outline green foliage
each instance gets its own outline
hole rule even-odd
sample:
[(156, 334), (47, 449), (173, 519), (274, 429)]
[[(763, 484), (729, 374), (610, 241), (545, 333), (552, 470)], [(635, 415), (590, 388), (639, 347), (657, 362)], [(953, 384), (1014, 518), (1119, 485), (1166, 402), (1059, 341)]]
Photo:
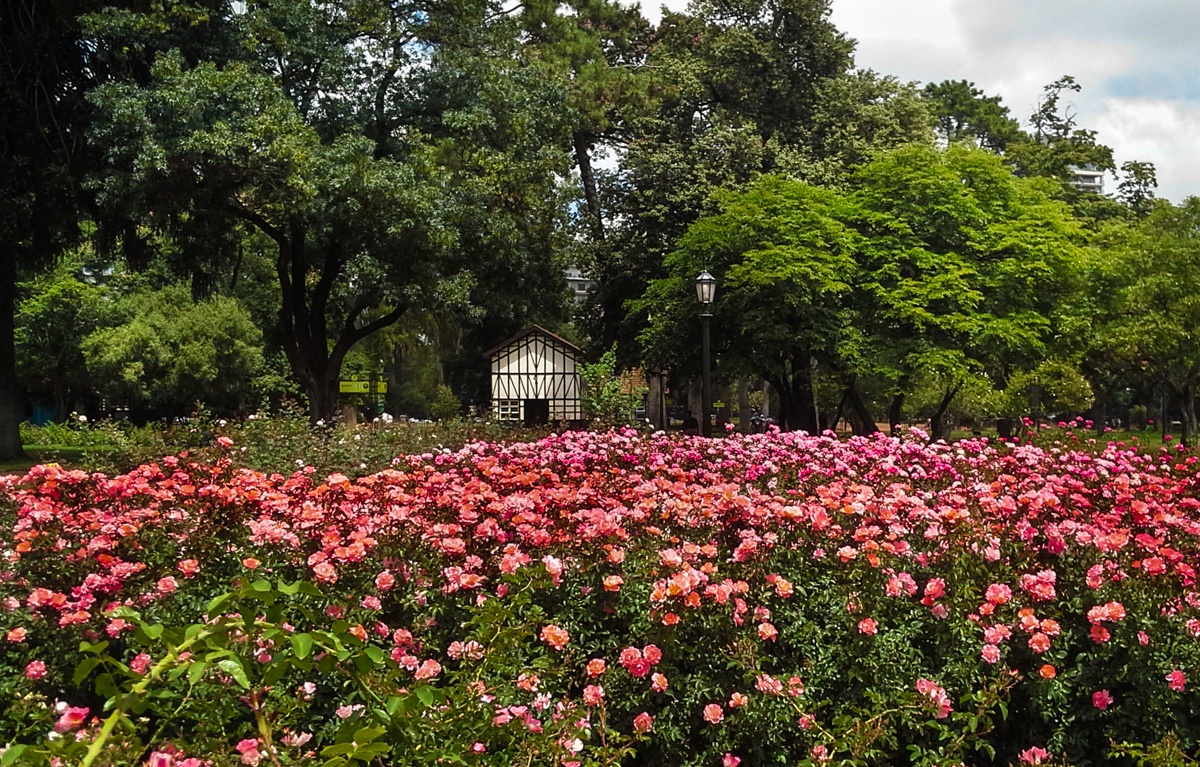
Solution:
[[(949, 376), (930, 370), (919, 375), (911, 393), (905, 400), (905, 412), (921, 420), (937, 417), (940, 408), (943, 416), (952, 422), (964, 420), (979, 421), (1001, 415), (1003, 407), (1003, 393), (995, 388), (990, 378), (981, 374), (968, 374), (961, 377)], [(942, 409), (942, 400), (950, 389), (954, 394), (949, 404)]]
[(54, 396), (60, 408), (60, 417), (65, 416), (67, 407), (76, 398), (90, 393), (91, 385), (82, 350), (83, 339), (103, 323), (106, 313), (106, 288), (80, 278), (79, 264), (65, 264), (46, 275), (22, 286), (24, 296), (16, 311), (16, 344), (19, 379), (27, 390), (47, 392)]
[(929, 83), (922, 92), (930, 102), (937, 124), (937, 132), (940, 138), (949, 143), (969, 141), (983, 148), (1002, 154), (1010, 144), (1025, 139), (1017, 120), (1010, 116), (1008, 108), (1002, 105), (999, 96), (987, 96), (972, 83), (964, 80), (956, 81), (947, 80), (937, 84)]
[(1185, 426), (1185, 439), (1197, 433), (1195, 390), (1200, 381), (1200, 334), (1200, 249), (1196, 244), (1200, 226), (1200, 198), (1189, 198), (1179, 205), (1158, 205), (1136, 225), (1108, 227), (1097, 239), (1098, 251), (1093, 265), (1094, 283), (1112, 287), (1101, 295), (1105, 312), (1098, 339), (1115, 363), (1163, 384), (1176, 400)]
[(722, 212), (697, 221), (664, 264), (672, 276), (653, 282), (632, 311), (652, 314), (651, 324), (641, 337), (651, 364), (688, 367), (679, 350), (693, 347), (697, 326), (691, 281), (705, 267), (720, 280), (713, 324), (719, 367), (727, 374), (753, 374), (765, 377), (780, 394), (791, 426), (812, 427), (797, 408), (810, 407), (812, 368), (844, 388), (860, 429), (873, 430), (875, 419), (863, 394), (873, 388), (902, 399), (927, 374), (941, 375), (946, 408), (966, 379), (985, 373), (1002, 383), (1013, 368), (1036, 364), (1044, 357), (1064, 299), (1074, 290), (1080, 231), (1063, 204), (1051, 201), (1043, 184), (1019, 180), (991, 153), (956, 145), (944, 151), (915, 146), (885, 153), (859, 170), (846, 192), (821, 189), (778, 177), (763, 178), (741, 193), (721, 195)]
[(775, 153), (778, 172), (821, 186), (845, 186), (855, 169), (871, 161), (881, 152), (911, 143), (931, 144), (933, 137), (929, 127), (931, 118), (927, 104), (913, 86), (868, 70), (856, 70), (822, 81), (817, 90), (818, 98), (801, 144), (787, 144), (772, 140), (768, 148)]
[(134, 293), (117, 301), (112, 312), (124, 322), (94, 331), (83, 340), (81, 349), (96, 389), (105, 396), (175, 412), (188, 412), (197, 402), (226, 411), (246, 408), (251, 402), (255, 378), (263, 368), (262, 337), (246, 311), (230, 298), (218, 297), (193, 303), (185, 287), (175, 286), (160, 290)]
[(610, 348), (594, 363), (584, 365), (579, 369), (583, 387), (580, 395), (585, 417), (603, 427), (611, 427), (632, 424), (635, 420), (635, 410), (641, 405), (647, 389), (643, 381), (634, 381), (630, 375), (622, 375), (616, 370), (616, 348)]
[(183, 451), (212, 451), (216, 436), (229, 436), (236, 444), (240, 461), (254, 470), (287, 474), (308, 466), (325, 475), (335, 472), (356, 477), (388, 469), (398, 455), (419, 454), (448, 447), (457, 448), (476, 439), (537, 439), (545, 433), (536, 429), (513, 430), (497, 423), (470, 421), (454, 417), (437, 425), (379, 421), (353, 426), (336, 423), (314, 425), (293, 405), (285, 405), (278, 413), (256, 413), (239, 420), (218, 419), (203, 410), (168, 424), (153, 422), (145, 426), (107, 420), (40, 427), (25, 424), (21, 430), (28, 445), (84, 448), (83, 452), (65, 458), (62, 462), (89, 470), (120, 473)]
[(1009, 416), (1046, 413), (1050, 414), (1071, 415), (1085, 411), (1093, 404), (1094, 397), (1090, 383), (1076, 367), (1059, 360), (1048, 360), (1029, 371), (1022, 371), (1011, 376), (1004, 392), (1000, 413)]
[(440, 421), (453, 419), (459, 417), (462, 413), (462, 404), (451, 389), (445, 385), (439, 385), (435, 390), (433, 401), (430, 404), (430, 411), (434, 419)]
[(556, 312), (562, 277), (553, 252), (565, 213), (550, 203), (565, 166), (561, 89), (519, 56), (511, 19), (485, 0), (446, 7), (433, 2), (405, 10), (374, 0), (347, 11), (302, 0), (215, 9), (200, 22), (206, 33), (184, 44), (177, 38), (185, 23), (173, 6), (94, 14), (88, 20), (101, 57), (131, 56), (137, 64), (91, 94), (98, 114), (93, 137), (109, 149), (100, 185), (101, 202), (144, 226), (118, 238), (128, 251), (152, 228), (169, 241), (175, 258), (193, 271), (216, 274), (237, 264), (245, 242), (272, 250), (279, 302), (278, 340), (315, 418), (332, 417), (340, 368), (353, 346), (417, 308), (450, 310), (478, 325), (488, 314), (502, 322), (523, 321), (534, 311)]

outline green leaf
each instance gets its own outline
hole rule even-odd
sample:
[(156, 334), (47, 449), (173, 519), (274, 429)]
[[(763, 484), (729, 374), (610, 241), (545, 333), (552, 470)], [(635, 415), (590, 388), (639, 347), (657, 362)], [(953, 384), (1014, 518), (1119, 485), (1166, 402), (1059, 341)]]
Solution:
[(272, 590), (272, 585), (268, 580), (260, 579), (255, 581), (251, 584), (251, 588), (255, 591), (260, 592), (268, 592)]
[(368, 762), (380, 755), (389, 751), (391, 747), (389, 744), (376, 742), (361, 746), (353, 752), (352, 757), (359, 761)]
[(290, 639), (294, 652), (296, 658), (303, 659), (310, 655), (313, 645), (313, 640), (312, 636), (306, 633), (291, 635)]
[(347, 755), (351, 753), (355, 750), (355, 743), (339, 743), (323, 748), (321, 752), (322, 756), (330, 757), (334, 756)]
[(118, 690), (111, 673), (102, 673), (96, 678), (95, 687), (96, 692), (100, 697), (108, 699), (114, 698), (118, 694)]
[(165, 627), (160, 624), (144, 624), (140, 627), (150, 639), (158, 639), (163, 634)]
[(428, 707), (432, 705), (435, 697), (435, 689), (429, 686), (423, 686), (416, 689), (416, 694), (418, 698), (424, 706)]
[(7, 748), (0, 758), (0, 767), (7, 767), (15, 763), (22, 753), (30, 747), (25, 744), (16, 744)]
[(377, 665), (381, 664), (387, 656), (382, 649), (375, 645), (369, 645), (364, 648), (364, 653)]
[(299, 591), (306, 595), (319, 598), (324, 596), (323, 592), (314, 584), (307, 581), (303, 581), (299, 582)]
[(280, 593), (289, 596), (293, 596), (299, 593), (302, 581), (298, 581), (292, 584), (288, 584), (281, 580), (280, 580), (277, 588)]
[(220, 607), (233, 598), (233, 593), (226, 593), (216, 597), (209, 602), (206, 608), (206, 613), (211, 619), (214, 615)]
[(194, 661), (188, 668), (187, 676), (190, 685), (195, 685), (201, 680), (209, 664), (203, 661)]
[(79, 648), (81, 652), (98, 654), (104, 651), (109, 645), (109, 641), (104, 641), (96, 643), (92, 643), (87, 641), (81, 641)]
[(375, 740), (386, 732), (386, 728), (380, 727), (365, 727), (358, 730), (354, 733), (353, 741), (361, 745), (369, 743)]
[(72, 679), (74, 685), (78, 685), (89, 676), (93, 669), (102, 662), (103, 659), (98, 657), (89, 657), (80, 662), (74, 671)]
[(247, 675), (241, 663), (237, 659), (231, 658), (227, 658), (218, 662), (217, 665), (230, 676), (244, 689), (249, 689), (250, 685)]

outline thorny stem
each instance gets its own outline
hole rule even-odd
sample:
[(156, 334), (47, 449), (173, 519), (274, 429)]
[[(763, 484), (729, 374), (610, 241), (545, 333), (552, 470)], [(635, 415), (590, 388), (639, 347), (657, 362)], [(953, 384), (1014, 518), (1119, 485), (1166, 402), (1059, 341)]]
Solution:
[(263, 740), (266, 751), (272, 762), (275, 767), (282, 767), (277, 755), (272, 739), (271, 727), (262, 712), (261, 707), (256, 707), (254, 712), (257, 728), (260, 735)]
[(157, 741), (168, 724), (175, 719), (191, 699), (195, 689), (195, 685), (190, 683), (187, 693), (176, 708), (169, 717), (164, 718), (158, 729), (147, 743), (143, 753), (141, 761), (147, 756), (153, 743)]
[[(152, 683), (168, 668), (176, 662), (181, 654), (202, 639), (206, 639), (214, 633), (212, 630), (203, 630), (172, 649), (157, 663), (151, 668), (145, 676), (130, 689), (130, 693), (124, 700), (144, 694)], [(125, 705), (123, 701), (105, 721), (98, 736), (90, 745), (79, 767), (90, 767), (95, 762), (116, 725), (125, 714)]]

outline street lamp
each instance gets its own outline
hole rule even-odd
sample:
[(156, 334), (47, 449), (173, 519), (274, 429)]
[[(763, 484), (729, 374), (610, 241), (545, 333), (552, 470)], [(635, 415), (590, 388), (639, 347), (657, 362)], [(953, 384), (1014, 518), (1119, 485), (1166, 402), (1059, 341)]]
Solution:
[(712, 315), (712, 305), (715, 295), (717, 280), (705, 269), (696, 279), (695, 284), (697, 297), (701, 305), (702, 333), (702, 411), (701, 432), (704, 437), (711, 437), (711, 363), (710, 340), (710, 322)]

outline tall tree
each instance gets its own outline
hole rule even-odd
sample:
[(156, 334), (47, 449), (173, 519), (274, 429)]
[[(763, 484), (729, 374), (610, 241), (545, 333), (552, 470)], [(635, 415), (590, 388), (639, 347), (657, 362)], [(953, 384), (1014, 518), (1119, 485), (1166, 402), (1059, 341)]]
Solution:
[(589, 302), (588, 327), (605, 348), (617, 341), (619, 357), (628, 362), (636, 355), (636, 337), (647, 321), (644, 311), (629, 312), (629, 302), (640, 296), (647, 282), (663, 275), (663, 259), (697, 217), (717, 213), (714, 190), (742, 188), (762, 173), (782, 172), (819, 182), (843, 183), (852, 168), (882, 149), (931, 138), (926, 110), (913, 90), (870, 72), (851, 72), (853, 43), (829, 21), (829, 0), (707, 0), (693, 3), (685, 13), (665, 13), (647, 60), (667, 85), (655, 114), (639, 120), (608, 190), (612, 222), (604, 247), (597, 249), (588, 267), (597, 282)]
[(1155, 167), (1153, 163), (1141, 161), (1127, 161), (1121, 165), (1122, 178), (1118, 185), (1118, 197), (1136, 216), (1146, 216), (1153, 206), (1155, 198), (1155, 190), (1158, 185)]
[(76, 16), (90, 5), (87, 1), (43, 2), (39, 0), (15, 0), (0, 4), (0, 115), (0, 245), (0, 460), (22, 455), (18, 426), (24, 414), (23, 398), (17, 382), (14, 331), (14, 319), (19, 271), (44, 268), (79, 238), (84, 205), (79, 185), (89, 162), (84, 134), (88, 113), (84, 95), (99, 73), (80, 31)]
[(848, 297), (858, 270), (855, 258), (862, 245), (860, 236), (843, 222), (851, 218), (844, 195), (775, 176), (765, 176), (741, 193), (723, 195), (720, 213), (696, 221), (664, 263), (670, 276), (654, 281), (635, 307), (654, 314), (641, 338), (650, 364), (694, 370), (695, 355), (687, 352), (699, 347), (693, 279), (704, 268), (718, 277), (720, 292), (712, 322), (718, 367), (726, 374), (752, 374), (765, 378), (779, 394), (783, 424), (815, 434), (818, 424), (814, 398), (814, 374), (818, 360), (836, 357), (840, 340), (852, 329)]
[(65, 259), (57, 267), (31, 281), (22, 284), (23, 299), (18, 303), (16, 336), (19, 379), (27, 390), (54, 397), (56, 419), (64, 419), (73, 406), (85, 413), (75, 404), (84, 400), (94, 389), (81, 349), (83, 339), (100, 325), (107, 300), (106, 289), (93, 281), (81, 278), (81, 265)]
[(988, 96), (973, 83), (965, 80), (952, 81), (948, 80), (937, 84), (931, 83), (922, 91), (932, 106), (937, 125), (937, 132), (940, 138), (948, 143), (953, 143), (966, 140), (991, 151), (1003, 153), (1009, 145), (1025, 138), (1019, 122), (1010, 116), (1008, 108), (1002, 104), (999, 96)]
[(1081, 86), (1072, 76), (1066, 75), (1045, 86), (1034, 113), (1029, 118), (1031, 128), (1029, 140), (1010, 145), (1007, 156), (1020, 175), (1056, 178), (1065, 185), (1074, 178), (1074, 168), (1085, 167), (1103, 171), (1113, 171), (1115, 167), (1111, 148), (1097, 142), (1097, 131), (1078, 127), (1074, 107), (1065, 99), (1068, 94), (1081, 92)]
[(105, 202), (168, 237), (192, 264), (199, 260), (197, 231), (245, 228), (266, 235), (274, 250), (280, 299), (279, 325), (283, 349), (308, 398), (313, 419), (332, 416), (340, 367), (354, 344), (396, 321), (413, 306), (464, 306), (489, 289), (479, 279), (493, 260), (517, 262), (548, 274), (555, 269), (550, 254), (559, 214), (546, 208), (566, 159), (559, 109), (562, 91), (520, 60), (514, 25), (499, 4), (481, 0), (447, 6), (434, 2), (399, 4), (378, 0), (345, 5), (300, 0), (222, 3), (209, 11), (219, 31), (202, 51), (183, 50), (159, 31), (179, 32), (183, 3), (143, 13), (111, 13), (93, 18), (93, 32), (109, 51), (128, 50), (132, 38), (149, 74), (130, 66), (129, 76), (94, 93), (102, 116), (96, 136), (109, 150), (102, 188)]
[(1200, 385), (1200, 198), (1191, 197), (1178, 206), (1161, 204), (1135, 227), (1112, 227), (1100, 241), (1108, 257), (1101, 267), (1101, 275), (1112, 275), (1107, 282), (1117, 286), (1107, 323), (1101, 328), (1101, 337), (1113, 356), (1166, 388), (1175, 401), (1182, 418), (1184, 441), (1190, 443), (1200, 431), (1195, 403), (1197, 389)]
[(893, 420), (926, 371), (936, 371), (942, 389), (933, 424), (940, 431), (941, 417), (965, 384), (987, 372), (1000, 387), (1014, 370), (1035, 365), (1047, 354), (1050, 339), (1059, 328), (1058, 307), (1074, 284), (1070, 278), (1081, 235), (1064, 204), (1050, 199), (1048, 182), (1019, 180), (992, 153), (960, 146), (941, 151), (917, 146), (887, 152), (855, 173), (848, 190), (834, 191), (767, 175), (742, 191), (721, 196), (721, 211), (696, 221), (666, 262), (669, 277), (653, 281), (634, 311), (653, 311), (653, 320), (641, 337), (650, 360), (688, 366), (696, 326), (691, 280), (704, 267), (721, 281), (713, 331), (721, 371), (728, 375), (756, 374), (769, 380), (779, 393), (786, 422), (793, 428), (814, 428), (813, 376), (837, 386), (856, 432), (874, 431), (881, 393)]
[(571, 135), (571, 150), (580, 179), (587, 216), (587, 230), (595, 241), (605, 239), (605, 217), (592, 156), (598, 145), (604, 148), (623, 145), (630, 135), (632, 122), (653, 104), (656, 88), (654, 72), (646, 65), (651, 28), (637, 6), (629, 7), (612, 0), (574, 0), (565, 4), (556, 0), (533, 0), (523, 3), (518, 17), (530, 52), (549, 77), (561, 83), (566, 91), (564, 107)]

